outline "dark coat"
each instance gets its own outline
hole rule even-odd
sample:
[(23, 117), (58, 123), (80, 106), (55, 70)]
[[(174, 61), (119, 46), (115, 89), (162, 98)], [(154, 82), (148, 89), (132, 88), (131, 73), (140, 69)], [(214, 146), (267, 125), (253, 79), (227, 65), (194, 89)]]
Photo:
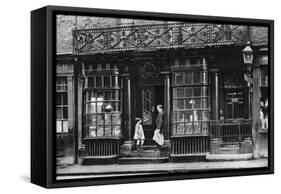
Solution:
[(164, 126), (164, 112), (160, 112), (162, 113), (159, 113), (156, 119), (156, 128), (160, 130), (162, 132), (163, 132)]

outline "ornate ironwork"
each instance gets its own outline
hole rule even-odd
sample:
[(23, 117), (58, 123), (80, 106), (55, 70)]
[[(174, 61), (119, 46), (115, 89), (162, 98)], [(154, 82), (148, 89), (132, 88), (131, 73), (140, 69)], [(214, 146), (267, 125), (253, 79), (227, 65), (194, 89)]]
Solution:
[(124, 26), (120, 27), (100, 28), (93, 29), (75, 30), (73, 32), (73, 53), (77, 55), (111, 52), (128, 51), (147, 51), (160, 49), (183, 48), (202, 48), (210, 46), (231, 45), (244, 45), (247, 38), (247, 26), (198, 23), (176, 23), (172, 24), (141, 25)]

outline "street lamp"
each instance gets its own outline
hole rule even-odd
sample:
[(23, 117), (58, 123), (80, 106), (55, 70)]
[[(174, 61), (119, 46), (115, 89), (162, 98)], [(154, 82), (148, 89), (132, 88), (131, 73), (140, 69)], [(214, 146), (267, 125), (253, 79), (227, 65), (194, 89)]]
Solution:
[(244, 64), (248, 66), (247, 67), (248, 72), (251, 72), (251, 70), (253, 62), (253, 51), (250, 45), (250, 41), (248, 41), (246, 47), (242, 50), (243, 56)]

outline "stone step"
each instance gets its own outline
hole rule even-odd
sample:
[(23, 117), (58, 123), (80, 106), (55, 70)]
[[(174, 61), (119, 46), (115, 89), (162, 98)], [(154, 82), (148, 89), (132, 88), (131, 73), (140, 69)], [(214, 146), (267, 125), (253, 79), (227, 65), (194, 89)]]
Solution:
[(240, 151), (239, 147), (229, 148), (225, 147), (227, 148), (219, 148), (219, 153), (217, 154), (239, 154), (240, 152)]
[(153, 158), (160, 157), (160, 150), (147, 149), (149, 150), (138, 151), (134, 151), (130, 153), (125, 155), (125, 157), (132, 157), (136, 158), (139, 157), (137, 158), (147, 157), (145, 158), (149, 157)]
[(155, 157), (157, 158), (153, 157), (122, 157), (124, 158), (120, 158), (118, 162), (120, 163), (118, 164), (150, 164), (165, 163), (169, 161), (169, 157)]
[(157, 147), (155, 144), (153, 145), (143, 145), (143, 149), (146, 150), (155, 150)]
[(239, 148), (240, 147), (239, 143), (224, 143), (219, 146), (222, 148)]

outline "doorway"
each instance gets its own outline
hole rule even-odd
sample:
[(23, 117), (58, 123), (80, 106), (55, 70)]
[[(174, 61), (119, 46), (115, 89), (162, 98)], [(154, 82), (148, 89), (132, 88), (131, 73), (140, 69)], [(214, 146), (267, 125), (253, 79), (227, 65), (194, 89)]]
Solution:
[(145, 143), (146, 145), (150, 145), (154, 144), (154, 141), (152, 140), (154, 132), (156, 128), (156, 123), (155, 125), (156, 118), (158, 114), (156, 106), (159, 104), (163, 105), (164, 101), (164, 87), (161, 85), (151, 85), (147, 86), (142, 86), (138, 87), (138, 91), (139, 97), (137, 100), (137, 112), (137, 117), (141, 118), (143, 122), (142, 121), (145, 137)]

